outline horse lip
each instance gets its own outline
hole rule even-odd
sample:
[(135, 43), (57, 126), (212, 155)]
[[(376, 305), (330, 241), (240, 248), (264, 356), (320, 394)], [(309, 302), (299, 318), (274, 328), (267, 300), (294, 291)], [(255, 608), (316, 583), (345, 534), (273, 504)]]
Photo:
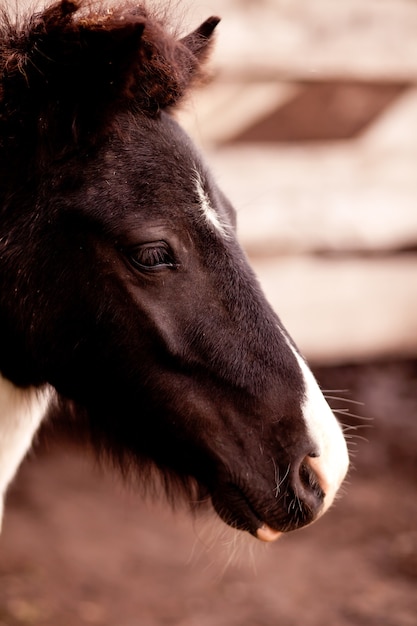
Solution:
[(266, 524), (264, 524), (256, 530), (256, 536), (258, 540), (265, 542), (273, 542), (277, 540), (283, 533), (272, 528)]

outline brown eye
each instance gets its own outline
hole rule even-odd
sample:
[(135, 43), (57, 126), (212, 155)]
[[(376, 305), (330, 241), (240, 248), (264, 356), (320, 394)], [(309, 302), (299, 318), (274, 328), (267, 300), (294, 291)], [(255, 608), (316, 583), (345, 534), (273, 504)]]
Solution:
[(165, 242), (153, 242), (155, 243), (144, 244), (129, 251), (128, 257), (132, 265), (136, 268), (142, 270), (156, 270), (164, 268), (176, 268), (177, 266), (173, 257), (171, 250)]

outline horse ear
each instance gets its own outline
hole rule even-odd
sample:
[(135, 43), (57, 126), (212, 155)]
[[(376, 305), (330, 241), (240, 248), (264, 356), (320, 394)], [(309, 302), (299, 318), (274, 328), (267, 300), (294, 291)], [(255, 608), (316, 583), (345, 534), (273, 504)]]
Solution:
[(204, 61), (208, 55), (211, 49), (213, 40), (213, 33), (220, 21), (220, 17), (212, 16), (204, 22), (195, 30), (180, 40), (181, 43), (197, 58), (200, 63)]

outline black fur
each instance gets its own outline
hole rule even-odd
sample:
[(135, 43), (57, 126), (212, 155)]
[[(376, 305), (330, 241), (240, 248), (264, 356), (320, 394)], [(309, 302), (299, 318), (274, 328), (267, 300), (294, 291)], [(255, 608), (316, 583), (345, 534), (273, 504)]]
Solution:
[[(211, 18), (192, 34), (178, 42), (142, 8), (121, 8), (110, 14), (89, 12), (71, 1), (64, 0), (16, 27), (4, 17), (1, 38), (0, 250), (0, 371), (18, 386), (52, 384), (76, 427), (82, 417), (98, 453), (111, 459), (126, 473), (148, 479), (156, 466), (170, 494), (184, 493), (193, 501), (210, 496), (217, 511), (228, 524), (254, 532), (263, 523), (284, 531), (310, 522), (321, 506), (323, 494), (311, 488), (295, 512), (289, 505), (300, 491), (302, 460), (312, 452), (300, 409), (305, 393), (302, 375), (278, 318), (267, 303), (234, 234), (234, 211), (217, 187), (195, 148), (171, 116), (169, 109), (179, 101), (199, 73), (218, 19)], [(195, 184), (196, 171), (213, 206), (229, 232), (224, 238), (203, 217)], [(285, 477), (277, 498), (276, 472)]]

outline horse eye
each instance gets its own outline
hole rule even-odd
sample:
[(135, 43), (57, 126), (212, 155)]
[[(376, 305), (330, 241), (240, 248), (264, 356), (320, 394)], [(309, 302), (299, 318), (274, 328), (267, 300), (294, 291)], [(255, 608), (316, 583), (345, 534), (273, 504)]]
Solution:
[(164, 242), (157, 242), (155, 243), (145, 244), (130, 250), (128, 256), (131, 263), (135, 268), (142, 270), (152, 270), (166, 268), (166, 267), (173, 268), (177, 266), (174, 260), (173, 255), (167, 244)]

